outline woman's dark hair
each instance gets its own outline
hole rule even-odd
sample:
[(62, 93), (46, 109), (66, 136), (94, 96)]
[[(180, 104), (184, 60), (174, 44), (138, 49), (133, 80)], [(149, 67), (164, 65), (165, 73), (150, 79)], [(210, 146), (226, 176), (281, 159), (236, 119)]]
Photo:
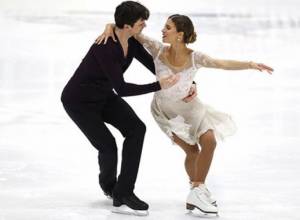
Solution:
[(189, 17), (184, 15), (176, 14), (172, 15), (167, 19), (171, 19), (172, 21), (175, 25), (177, 32), (183, 32), (184, 34), (184, 35), (183, 39), (184, 43), (192, 43), (196, 41), (197, 34), (195, 33), (193, 24)]
[(116, 8), (114, 16), (115, 18), (115, 23), (118, 28), (123, 28), (125, 24), (129, 25), (132, 27), (137, 20), (141, 19), (146, 20), (148, 19), (150, 14), (148, 9), (146, 7), (139, 3), (134, 1), (125, 1), (116, 7)]

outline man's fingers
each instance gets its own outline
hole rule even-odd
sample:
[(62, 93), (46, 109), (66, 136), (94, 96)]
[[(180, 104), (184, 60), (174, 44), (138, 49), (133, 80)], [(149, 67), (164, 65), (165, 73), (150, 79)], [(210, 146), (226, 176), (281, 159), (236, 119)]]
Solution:
[(173, 84), (177, 83), (177, 82), (179, 79), (180, 78), (179, 75), (173, 75), (171, 79), (171, 80)]
[(178, 81), (180, 77), (175, 75), (171, 75), (166, 77), (165, 77), (160, 80), (160, 82), (161, 82), (164, 89), (169, 88), (175, 85)]
[(175, 83), (179, 80), (179, 76), (177, 75), (172, 75), (168, 77), (167, 76), (167, 81), (170, 83)]

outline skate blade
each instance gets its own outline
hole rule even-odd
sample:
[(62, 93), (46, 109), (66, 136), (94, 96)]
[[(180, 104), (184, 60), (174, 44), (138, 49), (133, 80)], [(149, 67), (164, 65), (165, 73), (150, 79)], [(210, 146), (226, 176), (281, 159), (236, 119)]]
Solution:
[(196, 208), (197, 209), (202, 213), (205, 215), (217, 215), (215, 216), (219, 217), (218, 212), (208, 211), (203, 210), (197, 206), (196, 206), (192, 204), (187, 203), (186, 205), (186, 209), (190, 211), (188, 212), (193, 214), (193, 210)]
[(211, 203), (213, 206), (218, 207), (217, 202), (215, 201)]
[(193, 217), (196, 217), (210, 219), (215, 219), (220, 217), (219, 214), (206, 214), (202, 212), (197, 210), (193, 211), (191, 210), (187, 210), (189, 211), (185, 214)]
[(114, 213), (127, 215), (144, 216), (148, 216), (149, 214), (148, 210), (134, 210), (125, 205), (121, 205), (120, 207), (113, 207), (113, 209), (111, 211)]

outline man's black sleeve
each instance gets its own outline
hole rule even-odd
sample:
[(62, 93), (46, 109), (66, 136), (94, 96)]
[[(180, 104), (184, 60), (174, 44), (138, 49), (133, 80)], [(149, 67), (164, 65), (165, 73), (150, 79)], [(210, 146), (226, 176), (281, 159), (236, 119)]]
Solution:
[(140, 85), (124, 82), (123, 72), (121, 66), (117, 58), (113, 53), (111, 49), (108, 44), (106, 46), (94, 44), (93, 46), (94, 48), (93, 52), (96, 59), (102, 70), (106, 75), (110, 81), (115, 91), (121, 96), (131, 96), (140, 95), (148, 93), (157, 91), (161, 89), (161, 87), (158, 81), (152, 83)]
[(153, 58), (147, 51), (137, 40), (133, 39), (134, 42), (136, 47), (135, 54), (135, 58), (141, 63), (149, 70), (155, 75), (155, 67), (154, 63)]

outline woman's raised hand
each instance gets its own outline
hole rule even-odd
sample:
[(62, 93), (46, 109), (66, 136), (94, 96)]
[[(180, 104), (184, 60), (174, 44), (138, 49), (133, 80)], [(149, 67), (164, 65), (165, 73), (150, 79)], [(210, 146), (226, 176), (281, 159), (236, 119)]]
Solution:
[(114, 29), (115, 25), (113, 24), (107, 24), (103, 33), (99, 36), (97, 38), (95, 41), (95, 43), (99, 45), (100, 44), (104, 41), (104, 44), (106, 44), (109, 37), (113, 37), (112, 38), (116, 43), (116, 39), (114, 35)]

